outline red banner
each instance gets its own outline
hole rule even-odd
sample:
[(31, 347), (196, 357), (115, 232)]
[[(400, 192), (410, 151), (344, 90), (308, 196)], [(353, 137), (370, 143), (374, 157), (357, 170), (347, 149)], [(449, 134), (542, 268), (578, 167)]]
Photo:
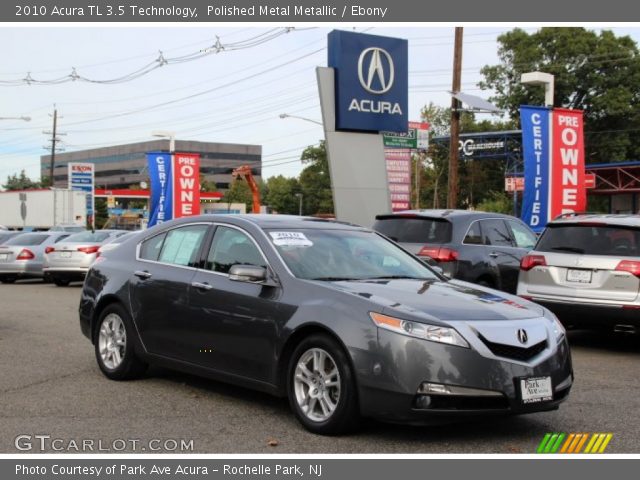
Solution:
[(174, 218), (196, 215), (200, 215), (200, 155), (191, 153), (174, 153), (174, 186), (173, 190), (174, 200)]
[(550, 200), (550, 220), (563, 213), (576, 212), (582, 212), (586, 210), (585, 168), (583, 130), (583, 111), (554, 108), (552, 118), (552, 133), (553, 131)]

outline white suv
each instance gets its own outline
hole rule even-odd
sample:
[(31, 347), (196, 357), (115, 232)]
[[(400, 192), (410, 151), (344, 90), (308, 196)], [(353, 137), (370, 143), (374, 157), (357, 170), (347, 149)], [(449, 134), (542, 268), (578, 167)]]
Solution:
[(604, 215), (581, 214), (563, 216), (549, 223), (532, 251), (521, 260), (517, 295), (544, 305), (558, 315), (561, 321), (570, 327), (597, 327), (611, 329), (622, 332), (635, 333), (640, 326), (640, 215)]

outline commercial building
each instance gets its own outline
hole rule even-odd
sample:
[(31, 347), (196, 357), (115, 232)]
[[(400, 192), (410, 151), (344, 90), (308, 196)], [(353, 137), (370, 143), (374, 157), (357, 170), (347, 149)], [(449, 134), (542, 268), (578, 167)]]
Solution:
[[(58, 187), (67, 187), (68, 162), (86, 162), (95, 164), (95, 181), (97, 189), (116, 189), (127, 188), (148, 181), (146, 153), (153, 151), (169, 151), (169, 139), (159, 139), (151, 141), (55, 154), (54, 185)], [(262, 146), (251, 145), (175, 140), (175, 151), (201, 154), (201, 179), (215, 183), (219, 191), (223, 192), (227, 190), (232, 180), (231, 172), (238, 166), (249, 165), (254, 177), (261, 178)], [(41, 159), (41, 175), (49, 176), (51, 155), (43, 155)]]

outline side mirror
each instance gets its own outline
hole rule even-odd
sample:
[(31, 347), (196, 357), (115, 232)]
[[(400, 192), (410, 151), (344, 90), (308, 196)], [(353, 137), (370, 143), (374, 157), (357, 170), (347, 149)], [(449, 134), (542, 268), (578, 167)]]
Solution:
[(233, 265), (229, 271), (229, 279), (233, 281), (254, 283), (259, 282), (264, 282), (267, 278), (267, 271), (264, 267), (249, 265)]

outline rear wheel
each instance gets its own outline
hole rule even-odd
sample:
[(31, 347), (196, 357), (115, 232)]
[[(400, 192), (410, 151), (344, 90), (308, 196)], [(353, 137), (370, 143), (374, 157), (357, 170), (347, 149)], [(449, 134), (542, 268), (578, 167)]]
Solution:
[(312, 432), (327, 435), (342, 434), (354, 429), (359, 421), (359, 413), (356, 386), (351, 366), (346, 354), (339, 344), (327, 335), (317, 334), (304, 339), (293, 352), (288, 371), (287, 391), (291, 408), (302, 425)]
[(16, 276), (8, 275), (7, 276), (1, 277), (0, 280), (1, 283), (10, 284), (15, 283), (17, 279), (17, 277)]
[(124, 380), (136, 378), (143, 374), (147, 367), (146, 363), (139, 359), (135, 353), (133, 341), (133, 331), (132, 322), (127, 312), (118, 304), (111, 304), (104, 309), (99, 317), (98, 328), (95, 340), (95, 353), (98, 364), (104, 375), (113, 380)]

